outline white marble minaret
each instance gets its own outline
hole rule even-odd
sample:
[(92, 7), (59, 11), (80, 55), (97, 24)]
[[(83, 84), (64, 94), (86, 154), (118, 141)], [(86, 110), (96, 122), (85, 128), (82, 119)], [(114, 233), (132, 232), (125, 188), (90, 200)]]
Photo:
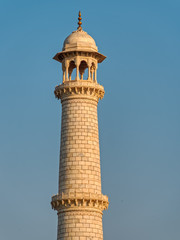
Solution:
[[(79, 26), (77, 30), (73, 32), (65, 39), (62, 51), (56, 54), (54, 59), (62, 63), (63, 79), (62, 84), (56, 87), (54, 92), (56, 97), (61, 100), (62, 106), (61, 135), (60, 160), (59, 177), (59, 189), (58, 194), (52, 197), (52, 208), (57, 210), (58, 218), (58, 240), (103, 240), (102, 215), (103, 210), (108, 209), (108, 196), (102, 195), (101, 188), (101, 177), (100, 164), (99, 141), (98, 127), (97, 108), (98, 101), (104, 97), (104, 88), (97, 83), (97, 73), (98, 63), (101, 63), (106, 57), (99, 53), (95, 42), (92, 37), (82, 30), (81, 24), (81, 13), (79, 13)], [(87, 79), (84, 79), (84, 73), (86, 69), (88, 70)], [(71, 77), (74, 70), (76, 73), (74, 79)]]

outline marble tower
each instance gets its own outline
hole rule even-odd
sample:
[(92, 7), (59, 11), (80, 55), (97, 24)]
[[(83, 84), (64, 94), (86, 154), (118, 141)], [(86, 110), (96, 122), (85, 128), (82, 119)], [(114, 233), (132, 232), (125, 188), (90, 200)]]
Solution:
[[(65, 40), (62, 51), (56, 54), (54, 58), (62, 64), (62, 69), (63, 75), (62, 84), (56, 87), (54, 92), (57, 99), (61, 99), (62, 108), (61, 131), (60, 161), (59, 174), (59, 185), (58, 194), (53, 196), (51, 203), (53, 209), (57, 211), (58, 217), (58, 240), (103, 240), (102, 216), (103, 210), (108, 209), (108, 197), (102, 194), (101, 189), (101, 175), (100, 164), (99, 141), (97, 109), (98, 101), (104, 97), (104, 88), (97, 81), (97, 72), (98, 64), (102, 62), (106, 57), (99, 53), (94, 39), (83, 30), (81, 26), (81, 14), (79, 11), (79, 16), (78, 29), (70, 34)], [(87, 76), (85, 80), (85, 70)]]

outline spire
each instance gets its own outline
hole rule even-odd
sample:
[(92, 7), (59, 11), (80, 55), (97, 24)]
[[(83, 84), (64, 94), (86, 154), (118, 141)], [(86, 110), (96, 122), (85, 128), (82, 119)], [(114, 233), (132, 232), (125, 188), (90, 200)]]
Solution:
[(77, 29), (80, 30), (82, 30), (82, 26), (81, 28), (82, 23), (81, 20), (82, 20), (81, 16), (81, 12), (79, 10), (79, 14), (77, 15), (79, 15), (78, 20), (79, 20), (78, 25), (79, 25)]

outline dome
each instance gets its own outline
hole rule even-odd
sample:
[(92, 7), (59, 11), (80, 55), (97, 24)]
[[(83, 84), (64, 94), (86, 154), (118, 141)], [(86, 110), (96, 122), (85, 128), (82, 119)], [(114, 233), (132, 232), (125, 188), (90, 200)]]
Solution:
[(62, 51), (72, 51), (76, 50), (89, 51), (93, 51), (97, 52), (98, 50), (98, 49), (94, 40), (91, 36), (81, 29), (79, 29), (73, 32), (66, 38), (64, 42)]
[[(86, 52), (86, 56), (92, 57), (96, 59), (98, 63), (100, 63), (107, 57), (98, 52), (98, 49), (94, 40), (87, 32), (83, 31), (81, 26), (82, 24), (81, 19), (81, 14), (79, 11), (79, 15), (78, 20), (79, 20), (78, 25), (79, 25), (77, 30), (72, 32), (65, 40), (63, 45), (62, 52), (59, 52), (52, 58), (62, 63), (64, 59), (69, 58), (73, 55), (74, 56), (81, 56), (81, 52)], [(91, 53), (89, 56), (88, 53)], [(73, 53), (76, 52), (76, 54)]]

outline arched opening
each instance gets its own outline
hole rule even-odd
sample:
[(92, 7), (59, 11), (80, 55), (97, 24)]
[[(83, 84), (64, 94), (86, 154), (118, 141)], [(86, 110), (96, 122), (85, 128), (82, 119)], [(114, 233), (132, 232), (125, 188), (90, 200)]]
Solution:
[(88, 68), (86, 68), (84, 72), (83, 77), (84, 80), (88, 80)]
[(85, 73), (85, 71), (88, 67), (87, 63), (85, 63), (87, 62), (83, 60), (83, 62), (82, 60), (79, 66), (80, 79), (83, 80), (83, 76), (84, 77), (86, 81), (88, 78), (88, 73)]
[(69, 65), (68, 72), (69, 76), (69, 80), (73, 79), (74, 81), (76, 77), (76, 72), (72, 70), (75, 68), (76, 68), (75, 62), (73, 61), (71, 61)]

